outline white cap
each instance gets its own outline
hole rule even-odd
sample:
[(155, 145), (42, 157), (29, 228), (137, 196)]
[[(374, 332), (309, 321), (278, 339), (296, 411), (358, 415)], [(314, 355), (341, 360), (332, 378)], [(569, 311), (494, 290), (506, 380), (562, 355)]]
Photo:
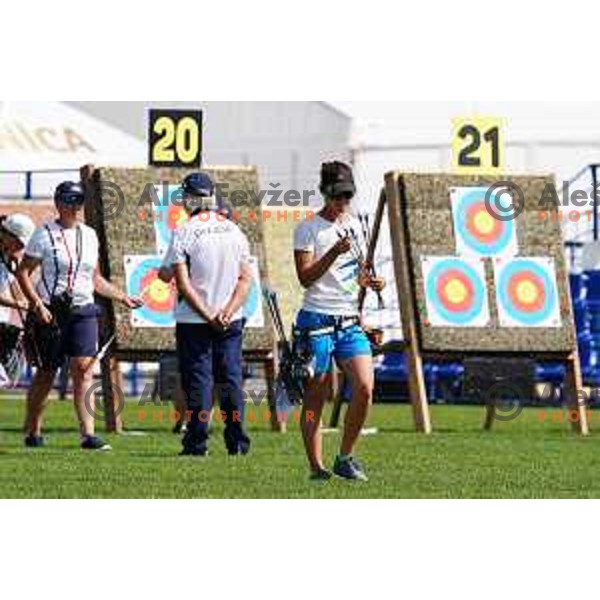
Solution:
[(16, 238), (25, 246), (27, 245), (35, 229), (35, 225), (31, 218), (23, 214), (17, 213), (8, 216), (2, 223), (2, 227)]

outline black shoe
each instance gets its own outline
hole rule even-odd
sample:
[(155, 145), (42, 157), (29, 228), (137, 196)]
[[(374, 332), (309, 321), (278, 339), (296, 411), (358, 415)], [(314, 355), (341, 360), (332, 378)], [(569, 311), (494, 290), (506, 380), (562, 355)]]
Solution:
[(185, 456), (204, 457), (208, 456), (208, 450), (201, 451), (188, 449), (184, 448), (179, 454), (179, 456)]
[(197, 456), (201, 457), (208, 455), (208, 448), (207, 446), (208, 442), (207, 438), (197, 437), (192, 430), (188, 427), (182, 441), (182, 451), (180, 452), (180, 456)]
[(233, 428), (224, 432), (225, 443), (229, 456), (244, 455), (250, 454), (251, 440), (242, 429), (235, 430)]
[(311, 470), (310, 481), (319, 482), (327, 482), (331, 480), (333, 476), (331, 472), (325, 469), (320, 469), (316, 470)]
[(27, 448), (40, 448), (45, 446), (45, 439), (40, 435), (30, 434), (25, 438), (24, 443)]
[(231, 456), (235, 456), (240, 455), (244, 456), (249, 454), (250, 450), (250, 443), (242, 442), (227, 447), (228, 453)]
[(112, 447), (108, 444), (99, 438), (92, 435), (83, 436), (81, 442), (81, 449), (86, 450), (97, 451), (102, 452), (107, 451), (111, 451)]
[(173, 429), (173, 433), (176, 434), (183, 434), (183, 435), (187, 434), (187, 423), (185, 422), (180, 421), (175, 424), (175, 425)]

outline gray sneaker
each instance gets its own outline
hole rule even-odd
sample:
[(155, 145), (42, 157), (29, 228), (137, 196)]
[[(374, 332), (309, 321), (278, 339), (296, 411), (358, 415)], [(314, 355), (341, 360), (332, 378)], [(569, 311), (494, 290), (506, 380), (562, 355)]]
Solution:
[(343, 459), (338, 455), (334, 464), (333, 473), (340, 478), (353, 481), (368, 482), (368, 478), (359, 462), (355, 458), (351, 456), (347, 458)]

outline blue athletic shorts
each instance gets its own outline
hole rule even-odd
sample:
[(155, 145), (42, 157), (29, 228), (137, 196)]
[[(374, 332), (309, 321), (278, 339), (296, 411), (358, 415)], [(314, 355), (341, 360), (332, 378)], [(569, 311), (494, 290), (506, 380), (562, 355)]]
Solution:
[[(331, 372), (333, 368), (333, 359), (340, 360), (347, 360), (359, 356), (372, 356), (371, 345), (366, 334), (357, 323), (346, 329), (313, 337), (300, 336), (300, 344), (306, 344), (309, 352), (313, 357), (312, 364), (315, 376), (320, 376)], [(339, 321), (339, 317), (301, 310), (298, 315), (296, 323), (296, 330), (309, 332), (311, 330), (334, 326)]]

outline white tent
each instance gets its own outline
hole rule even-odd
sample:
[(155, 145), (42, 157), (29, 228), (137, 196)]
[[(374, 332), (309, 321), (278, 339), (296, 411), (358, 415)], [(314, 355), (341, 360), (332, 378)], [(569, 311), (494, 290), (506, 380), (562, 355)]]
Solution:
[(395, 169), (447, 171), (451, 163), (452, 118), (475, 114), (500, 117), (504, 119), (505, 155), (506, 171), (517, 173), (554, 173), (559, 181), (569, 180), (587, 164), (600, 163), (600, 103), (593, 102), (332, 102), (333, 106), (351, 119), (350, 147), (354, 157), (360, 196), (376, 202), (384, 172)]
[[(59, 102), (0, 102), (0, 195), (4, 197), (23, 197), (26, 187), (26, 177), (24, 172), (37, 172), (32, 177), (32, 196), (48, 196), (57, 181), (69, 176), (76, 179), (79, 167), (89, 163), (101, 166), (142, 166), (146, 163), (147, 151), (143, 142), (85, 113)], [(54, 173), (38, 173), (44, 171), (54, 171)]]

